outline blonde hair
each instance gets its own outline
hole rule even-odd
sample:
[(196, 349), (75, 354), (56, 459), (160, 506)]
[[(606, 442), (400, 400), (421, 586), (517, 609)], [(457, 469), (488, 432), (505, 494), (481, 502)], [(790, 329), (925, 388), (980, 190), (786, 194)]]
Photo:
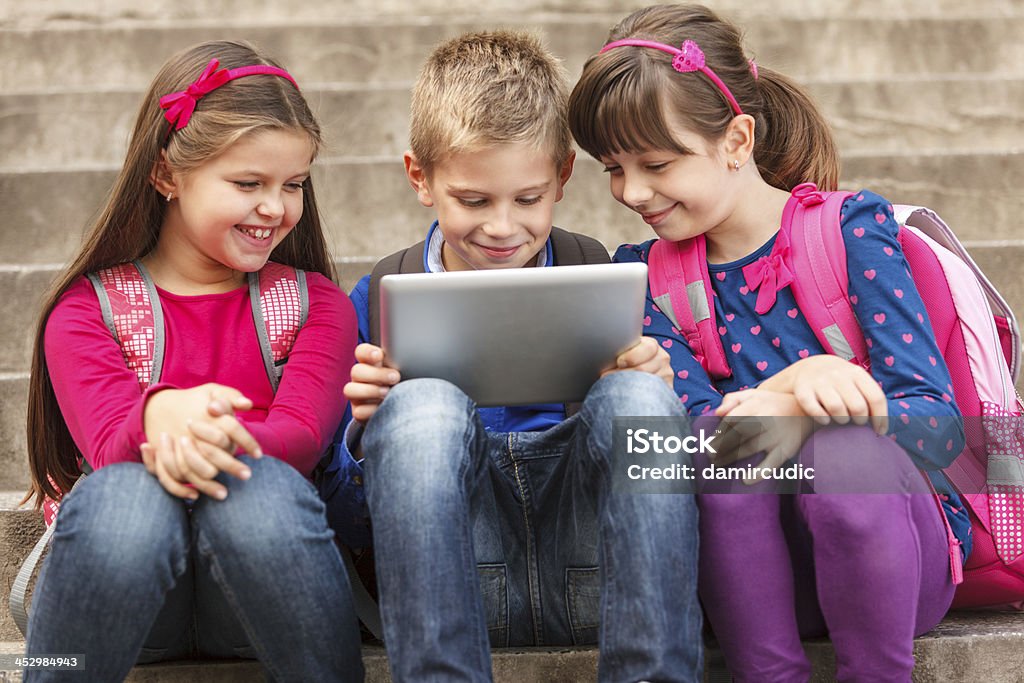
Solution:
[[(758, 63), (756, 79), (744, 50), (739, 29), (701, 5), (658, 5), (635, 11), (611, 30), (608, 42), (629, 38), (645, 39), (679, 47), (686, 39), (698, 43), (710, 65), (735, 97), (743, 112), (755, 117), (754, 159), (764, 180), (786, 192), (802, 182), (815, 182), (822, 190), (835, 190), (840, 174), (838, 151), (829, 126), (813, 101), (796, 83)], [(720, 90), (701, 73), (678, 73), (671, 65), (672, 56), (650, 48), (622, 47), (592, 56), (586, 63), (569, 101), (569, 124), (578, 145), (596, 158), (614, 153), (662, 149), (684, 154), (692, 152), (673, 137), (670, 121), (675, 120), (712, 142), (721, 138), (735, 114)]]
[(572, 144), (566, 118), (568, 90), (566, 74), (559, 60), (546, 50), (536, 36), (525, 32), (495, 31), (467, 34), (444, 42), (435, 49), (424, 64), (413, 89), (410, 128), (410, 146), (419, 163), (428, 174), (438, 162), (450, 155), (506, 143), (525, 143), (537, 150), (550, 153), (555, 164), (560, 165), (571, 155)]
[[(220, 154), (245, 135), (264, 130), (301, 131), (310, 137), (316, 155), (321, 145), (321, 130), (301, 93), (286, 79), (273, 75), (254, 75), (232, 80), (201, 98), (186, 127), (172, 132), (158, 101), (163, 95), (185, 90), (215, 57), (223, 69), (258, 64), (280, 66), (244, 42), (214, 41), (193, 46), (171, 57), (155, 77), (141, 105), (128, 146), (127, 156), (103, 207), (91, 227), (78, 254), (56, 280), (46, 296), (36, 332), (29, 389), (27, 432), (32, 486), (28, 495), (39, 506), (44, 495), (56, 498), (69, 489), (79, 475), (79, 451), (70, 434), (58, 406), (46, 364), (43, 340), (47, 321), (61, 295), (82, 275), (145, 256), (156, 244), (167, 206), (150, 181), (163, 149), (170, 169), (187, 173)], [(303, 215), (295, 227), (270, 256), (272, 260), (335, 279), (334, 267), (326, 246), (311, 179), (303, 183)]]

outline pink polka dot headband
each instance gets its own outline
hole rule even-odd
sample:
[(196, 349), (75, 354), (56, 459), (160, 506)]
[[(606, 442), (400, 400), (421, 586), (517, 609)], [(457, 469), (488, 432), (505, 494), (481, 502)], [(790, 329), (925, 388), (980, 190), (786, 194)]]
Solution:
[[(710, 67), (706, 66), (704, 53), (694, 41), (690, 40), (684, 41), (680, 49), (663, 43), (638, 39), (624, 39), (608, 43), (599, 52), (603, 53), (611, 49), (624, 46), (631, 46), (653, 48), (673, 55), (672, 65), (675, 70), (681, 73), (700, 71), (717, 87), (727, 100), (735, 114), (739, 116), (743, 113), (737, 101), (725, 84)], [(757, 76), (756, 65), (750, 60), (751, 70), (756, 80)]]
[(247, 76), (262, 74), (279, 76), (289, 81), (298, 89), (297, 83), (287, 71), (270, 65), (253, 65), (230, 69), (217, 70), (220, 60), (213, 58), (200, 76), (184, 90), (165, 95), (159, 99), (159, 107), (166, 110), (164, 116), (170, 123), (168, 135), (174, 130), (181, 130), (188, 124), (199, 100), (214, 90), (230, 81)]

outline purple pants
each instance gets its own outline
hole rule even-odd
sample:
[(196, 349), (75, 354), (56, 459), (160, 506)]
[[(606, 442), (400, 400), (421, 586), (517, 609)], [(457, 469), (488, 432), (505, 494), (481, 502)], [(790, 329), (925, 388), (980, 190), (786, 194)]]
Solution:
[[(913, 638), (932, 629), (947, 612), (954, 593), (945, 526), (926, 482), (904, 451), (890, 439), (878, 437), (867, 427), (821, 428), (804, 444), (799, 462), (815, 466), (817, 493), (788, 495), (719, 493), (700, 495), (700, 544), (699, 589), (706, 613), (736, 682), (808, 681), (811, 669), (799, 639), (828, 635), (835, 646), (838, 681), (911, 681)], [(881, 480), (887, 493), (820, 493), (824, 491), (877, 491)]]

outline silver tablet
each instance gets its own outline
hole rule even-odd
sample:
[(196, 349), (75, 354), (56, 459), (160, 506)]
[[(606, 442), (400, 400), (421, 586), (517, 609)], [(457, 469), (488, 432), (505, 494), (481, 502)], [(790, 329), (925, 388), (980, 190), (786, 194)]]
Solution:
[(380, 325), (382, 345), (389, 363), (401, 371), (403, 379), (426, 377), (442, 378), (456, 384), (481, 406), (577, 401), (582, 400), (602, 369), (612, 365), (618, 354), (640, 341), (647, 282), (647, 265), (629, 263), (422, 274), (387, 275), (380, 280)]

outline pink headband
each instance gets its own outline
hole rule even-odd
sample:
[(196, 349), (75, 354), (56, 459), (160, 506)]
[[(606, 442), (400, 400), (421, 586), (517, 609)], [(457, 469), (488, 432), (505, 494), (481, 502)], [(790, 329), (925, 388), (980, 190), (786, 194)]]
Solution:
[(599, 52), (603, 53), (614, 48), (624, 46), (632, 46), (653, 48), (674, 55), (672, 65), (675, 70), (682, 73), (700, 71), (710, 79), (725, 97), (737, 116), (743, 113), (738, 103), (724, 82), (705, 63), (705, 55), (698, 45), (692, 40), (684, 41), (681, 49), (665, 44), (652, 41), (636, 39), (623, 39), (606, 44)]
[(199, 100), (206, 95), (230, 81), (247, 76), (262, 74), (279, 76), (289, 81), (298, 89), (298, 85), (289, 73), (282, 69), (267, 65), (253, 65), (230, 69), (216, 70), (220, 61), (214, 57), (208, 64), (206, 68), (198, 78), (183, 91), (167, 94), (159, 100), (160, 108), (168, 110), (163, 114), (171, 124), (168, 134), (173, 130), (180, 130), (188, 124)]

